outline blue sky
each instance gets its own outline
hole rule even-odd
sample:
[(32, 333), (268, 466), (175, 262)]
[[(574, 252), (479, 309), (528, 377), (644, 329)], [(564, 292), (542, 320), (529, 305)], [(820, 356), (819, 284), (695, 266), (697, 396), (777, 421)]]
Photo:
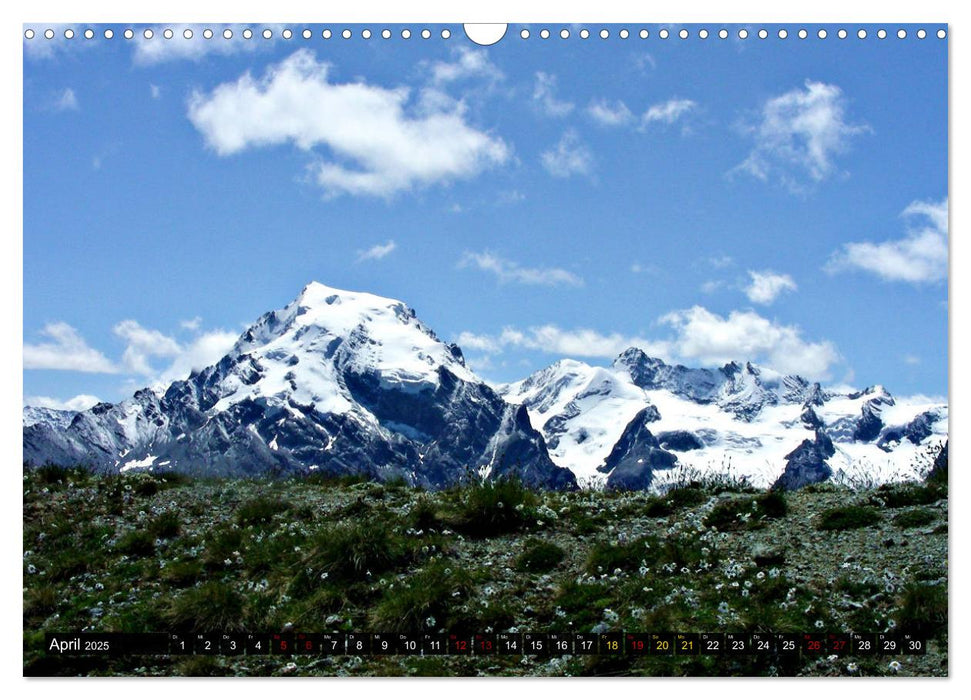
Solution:
[(648, 25), (649, 38), (590, 35), (540, 39), (538, 25), (524, 41), (517, 25), (493, 48), (474, 47), (454, 25), (450, 39), (382, 38), (321, 38), (282, 37), (223, 38), (185, 40), (175, 24), (175, 38), (124, 39), (119, 25), (112, 40), (74, 38), (24, 41), (24, 396), (28, 402), (82, 407), (94, 399), (117, 401), (139, 387), (175, 378), (218, 358), (247, 322), (290, 301), (309, 280), (403, 299), (444, 339), (459, 341), (472, 367), (489, 380), (512, 381), (565, 355), (605, 365), (629, 344), (692, 366), (748, 359), (836, 384), (884, 384), (896, 394), (947, 393), (947, 42), (934, 36), (878, 39), (872, 26), (866, 39), (818, 37), (779, 39), (772, 24), (767, 38), (707, 38), (659, 38), (659, 26)]

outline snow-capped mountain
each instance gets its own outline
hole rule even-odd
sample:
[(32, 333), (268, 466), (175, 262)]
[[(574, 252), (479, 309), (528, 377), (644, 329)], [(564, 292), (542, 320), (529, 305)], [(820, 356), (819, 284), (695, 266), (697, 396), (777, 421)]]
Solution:
[(746, 476), (755, 485), (793, 488), (829, 478), (885, 481), (912, 475), (931, 452), (947, 439), (947, 405), (922, 398), (896, 400), (880, 385), (856, 392), (829, 391), (798, 376), (781, 374), (752, 364), (730, 363), (716, 370), (670, 365), (633, 347), (621, 354), (608, 369), (564, 359), (517, 382), (495, 387), (507, 401), (525, 405), (534, 424), (545, 437), (554, 463), (571, 468), (582, 486), (643, 487), (674, 478), (677, 465), (701, 474), (731, 470), (737, 476)]
[(86, 464), (103, 470), (172, 469), (222, 475), (311, 473), (362, 474), (378, 479), (398, 478), (433, 489), (456, 483), (470, 473), (488, 477), (515, 475), (535, 487), (565, 489), (581, 486), (636, 489), (660, 486), (680, 475), (679, 466), (699, 475), (730, 470), (757, 485), (795, 488), (828, 478), (882, 482), (911, 475), (947, 437), (947, 404), (927, 399), (895, 399), (880, 385), (861, 391), (828, 390), (816, 383), (747, 363), (706, 370), (669, 364), (631, 347), (606, 368), (564, 359), (518, 382), (492, 387), (467, 368), (459, 347), (441, 341), (403, 302), (311, 283), (285, 308), (262, 315), (219, 362), (161, 390), (144, 389), (118, 404), (103, 403), (78, 413), (30, 408), (24, 409), (24, 460), (28, 463)]
[(169, 468), (217, 474), (302, 473), (318, 470), (335, 474), (361, 473), (380, 479), (399, 477), (425, 487), (442, 487), (460, 480), (470, 468), (484, 475), (516, 474), (527, 483), (548, 488), (575, 488), (574, 474), (550, 461), (543, 438), (531, 426), (525, 409), (508, 404), (466, 367), (460, 348), (443, 342), (402, 302), (363, 293), (347, 292), (311, 282), (286, 308), (265, 314), (241, 335), (231, 352), (215, 364), (157, 393), (147, 389), (118, 404), (100, 404), (75, 416), (67, 427), (43, 419), (24, 426), (24, 460), (30, 463), (83, 463), (104, 469)]

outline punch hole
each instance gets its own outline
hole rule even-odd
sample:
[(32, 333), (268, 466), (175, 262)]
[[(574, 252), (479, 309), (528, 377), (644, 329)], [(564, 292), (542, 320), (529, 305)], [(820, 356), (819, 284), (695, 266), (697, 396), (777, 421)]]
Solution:
[(288, 28), (287, 28), (283, 30), (282, 35), (285, 40), (288, 40), (292, 38), (293, 34), (292, 30)]
[(709, 33), (707, 29), (701, 29), (698, 34), (701, 39), (707, 39), (709, 35)]
[(667, 29), (661, 29), (658, 34), (658, 36), (662, 39), (667, 39), (669, 35), (669, 33)]
[(528, 39), (530, 35), (530, 33), (528, 29), (522, 29), (520, 33), (521, 38), (524, 39)]
[(104, 32), (104, 38), (109, 40), (113, 38), (114, 34), (113, 30), (107, 28)]
[(884, 29), (879, 29), (877, 32), (877, 37), (882, 40), (886, 38), (887, 34), (886, 30)]
[(228, 28), (224, 30), (222, 34), (224, 39), (228, 40), (232, 38), (233, 34), (232, 30)]
[(729, 32), (725, 29), (720, 29), (718, 33), (719, 38), (723, 40), (728, 38)]
[(622, 39), (627, 39), (629, 36), (629, 31), (625, 28), (626, 29), (621, 29), (619, 33), (619, 37)]
[(350, 39), (352, 35), (352, 33), (350, 29), (344, 29), (341, 34), (342, 38), (346, 40)]
[(606, 29), (602, 29), (599, 34), (601, 39), (607, 39), (609, 36), (609, 31)]
[(561, 39), (567, 39), (570, 37), (570, 33), (568, 29), (563, 29), (560, 31), (560, 35)]
[(208, 40), (213, 38), (214, 34), (213, 30), (206, 28), (203, 32), (203, 37)]
[(124, 31), (124, 38), (127, 40), (131, 40), (134, 36), (134, 32), (133, 30), (129, 28)]
[(372, 33), (370, 29), (364, 29), (361, 33), (362, 38), (366, 39), (370, 39), (372, 35)]
[(550, 32), (548, 29), (544, 29), (540, 31), (540, 37), (543, 39), (548, 39), (550, 36)]
[(689, 34), (688, 30), (684, 29), (683, 29), (679, 31), (679, 37), (683, 40), (688, 39), (689, 35)]
[(264, 29), (262, 33), (262, 37), (267, 40), (272, 38), (272, 31), (269, 29)]
[(859, 39), (864, 39), (867, 37), (867, 33), (865, 29), (862, 29), (858, 30), (857, 35)]
[(585, 40), (589, 38), (590, 34), (589, 30), (585, 29), (585, 28), (581, 30), (579, 34), (580, 38)]
[(922, 40), (922, 39), (926, 38), (927, 32), (923, 29), (919, 29), (916, 34), (917, 38)]
[(639, 33), (640, 38), (643, 40), (643, 39), (647, 39), (649, 36), (649, 31), (646, 29), (641, 29)]
[(34, 38), (35, 34), (33, 30), (31, 29), (27, 29), (24, 34), (25, 38), (29, 40)]
[(390, 39), (392, 34), (390, 30), (388, 29), (384, 29), (381, 34), (383, 39)]
[(778, 32), (778, 37), (783, 40), (787, 38), (788, 36), (788, 31), (785, 29), (780, 29)]
[(738, 37), (743, 40), (748, 38), (748, 32), (747, 30), (743, 28), (738, 31)]
[(401, 37), (404, 39), (410, 39), (411, 35), (411, 33), (410, 29), (404, 28), (401, 33)]
[[(482, 46), (488, 46), (496, 44), (505, 36), (508, 26), (507, 24), (470, 24), (463, 25), (466, 36), (475, 43)], [(548, 38), (550, 32), (544, 29), (545, 36), (542, 38)]]
[(767, 38), (768, 34), (767, 30), (763, 29), (760, 29), (758, 33), (758, 37), (763, 40)]
[(247, 28), (243, 30), (242, 35), (244, 39), (248, 40), (252, 38), (253, 37), (253, 33), (251, 29)]
[(905, 39), (907, 36), (907, 31), (903, 29), (899, 29), (897, 33), (897, 37), (900, 39)]
[(174, 37), (174, 33), (172, 29), (168, 28), (166, 28), (163, 32), (163, 37), (168, 40), (172, 39)]
[[(430, 38), (431, 37), (431, 33), (427, 28), (422, 30), (420, 34), (422, 39), (426, 40)], [(369, 35), (364, 38), (369, 38), (370, 34), (371, 33), (367, 30)]]
[(827, 33), (825, 29), (819, 29), (817, 33), (818, 38), (821, 39), (826, 39), (827, 37)]
[(942, 39), (946, 38), (947, 34), (947, 33), (944, 29), (940, 29), (937, 33), (937, 38)]
[(310, 29), (304, 29), (302, 33), (302, 37), (306, 40), (308, 40), (312, 37), (312, 33)]
[(193, 31), (192, 30), (187, 28), (183, 32), (183, 37), (186, 39), (191, 39), (193, 35)]
[(451, 34), (450, 30), (446, 28), (441, 31), (441, 38), (446, 40), (450, 38)]
[(84, 33), (84, 37), (89, 40), (94, 38), (94, 31), (90, 29), (86, 29)]
[(69, 28), (65, 30), (64, 35), (65, 39), (69, 40), (74, 38), (75, 34), (73, 29)]
[(807, 38), (808, 36), (808, 31), (805, 29), (800, 29), (798, 32), (798, 37), (803, 40)]
[(837, 33), (838, 38), (842, 40), (846, 38), (847, 36), (847, 31), (844, 29), (839, 29)]
[(152, 39), (154, 36), (154, 31), (149, 28), (148, 28), (143, 31), (143, 37), (148, 40)]
[(330, 39), (332, 36), (332, 31), (329, 29), (324, 29), (322, 32), (322, 38), (326, 39)]

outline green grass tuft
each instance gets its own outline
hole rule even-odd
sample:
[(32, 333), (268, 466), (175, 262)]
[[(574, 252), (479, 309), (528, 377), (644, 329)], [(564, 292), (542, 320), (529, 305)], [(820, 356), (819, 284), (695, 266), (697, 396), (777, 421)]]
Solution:
[(867, 506), (849, 505), (829, 509), (820, 514), (816, 524), (817, 529), (828, 531), (838, 531), (861, 528), (876, 524), (881, 521), (882, 517), (879, 511), (875, 508)]
[(524, 549), (516, 559), (515, 564), (516, 571), (534, 573), (545, 573), (553, 569), (562, 562), (565, 556), (565, 551), (556, 544), (531, 537), (523, 545)]

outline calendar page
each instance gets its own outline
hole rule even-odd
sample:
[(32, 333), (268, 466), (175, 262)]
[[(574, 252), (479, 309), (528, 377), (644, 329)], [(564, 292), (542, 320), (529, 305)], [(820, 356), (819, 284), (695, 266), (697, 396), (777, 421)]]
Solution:
[(948, 675), (948, 45), (948, 24), (604, 23), (34, 23), (23, 24), (23, 675), (28, 676), (580, 676), (927, 677)]

